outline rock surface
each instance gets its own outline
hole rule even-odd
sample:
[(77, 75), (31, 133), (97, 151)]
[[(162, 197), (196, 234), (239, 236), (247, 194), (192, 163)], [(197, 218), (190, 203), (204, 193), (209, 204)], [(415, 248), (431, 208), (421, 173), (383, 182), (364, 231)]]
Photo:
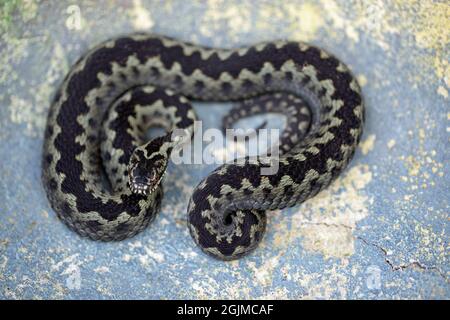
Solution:
[[(427, 299), (450, 298), (449, 271), (449, 125), (450, 65), (448, 59), (450, 6), (444, 2), (414, 1), (267, 1), (256, 4), (252, 1), (222, 0), (203, 2), (175, 1), (86, 1), (74, 6), (73, 1), (38, 2), (31, 1), (4, 1), (0, 13), (0, 213), (0, 299), (78, 298), (187, 298), (338, 298), (342, 299), (403, 298)], [(217, 261), (202, 254), (189, 235), (185, 220), (188, 198), (193, 188), (213, 167), (204, 165), (171, 165), (164, 184), (166, 192), (161, 213), (149, 228), (134, 238), (118, 243), (100, 243), (80, 238), (61, 223), (49, 206), (40, 182), (40, 160), (44, 126), (51, 96), (73, 62), (91, 46), (105, 39), (136, 30), (151, 31), (206, 45), (231, 47), (279, 38), (307, 41), (328, 49), (348, 64), (362, 84), (367, 110), (367, 121), (362, 143), (348, 169), (331, 187), (300, 206), (269, 214), (267, 233), (258, 249), (248, 257), (229, 263)], [(218, 104), (194, 104), (206, 128), (217, 127), (228, 107)]]

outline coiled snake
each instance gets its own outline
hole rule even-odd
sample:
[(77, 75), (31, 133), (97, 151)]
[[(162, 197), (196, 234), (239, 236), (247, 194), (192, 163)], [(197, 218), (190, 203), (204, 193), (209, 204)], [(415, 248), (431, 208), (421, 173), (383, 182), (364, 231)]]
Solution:
[[(266, 158), (246, 158), (244, 162), (223, 164), (206, 177), (194, 190), (188, 206), (188, 226), (193, 239), (205, 252), (224, 260), (234, 259), (252, 250), (261, 239), (265, 229), (265, 211), (294, 206), (313, 196), (332, 182), (346, 166), (354, 153), (362, 132), (364, 110), (360, 89), (355, 79), (344, 64), (321, 49), (303, 43), (286, 41), (269, 42), (238, 49), (211, 49), (156, 35), (135, 34), (105, 42), (92, 49), (75, 64), (56, 93), (48, 115), (43, 152), (43, 184), (52, 207), (68, 226), (80, 234), (95, 240), (119, 240), (135, 235), (151, 221), (159, 209), (162, 195), (161, 182), (172, 150), (177, 143), (171, 134), (176, 127), (191, 133), (195, 115), (187, 99), (223, 101), (249, 99), (250, 103), (240, 105), (243, 111), (239, 116), (230, 115), (225, 125), (243, 115), (269, 110), (260, 106), (289, 104), (291, 114), (299, 123), (286, 129), (283, 136), (278, 171), (271, 175), (261, 175), (261, 169), (267, 165)], [(154, 124), (164, 125), (168, 134), (145, 142), (145, 131)], [(311, 107), (314, 121), (309, 131), (305, 122), (310, 116), (302, 101)], [(102, 172), (105, 168), (112, 190), (105, 190)], [(305, 118), (294, 117), (303, 112)], [(252, 101), (255, 108), (250, 112)]]

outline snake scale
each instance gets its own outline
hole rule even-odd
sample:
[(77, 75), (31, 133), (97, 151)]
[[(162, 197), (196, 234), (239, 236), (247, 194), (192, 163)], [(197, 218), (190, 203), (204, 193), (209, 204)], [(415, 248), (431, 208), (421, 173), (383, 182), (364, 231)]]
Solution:
[[(261, 169), (267, 166), (267, 160), (259, 157), (246, 158), (240, 162), (224, 164), (205, 177), (193, 191), (188, 207), (188, 227), (193, 238), (203, 251), (223, 260), (235, 259), (254, 249), (263, 236), (266, 222), (265, 211), (294, 206), (315, 195), (333, 181), (347, 165), (354, 153), (362, 133), (364, 110), (360, 87), (348, 68), (340, 61), (320, 48), (303, 43), (290, 41), (274, 41), (236, 49), (216, 49), (194, 45), (163, 36), (139, 33), (106, 41), (92, 49), (75, 63), (59, 88), (50, 107), (44, 139), (42, 169), (43, 182), (50, 204), (64, 222), (79, 234), (95, 240), (120, 240), (134, 235), (146, 227), (158, 212), (163, 194), (161, 183), (171, 153), (177, 142), (170, 133), (177, 127), (191, 132), (196, 116), (187, 99), (223, 101), (254, 99), (255, 104), (264, 105), (264, 95), (271, 94), (266, 105), (294, 100), (297, 105), (307, 104), (311, 110), (313, 122), (310, 129), (304, 124), (302, 130), (288, 127), (283, 134), (277, 172), (271, 175), (261, 175)], [(145, 131), (154, 124), (166, 127), (166, 134), (146, 142)], [(224, 126), (243, 115), (232, 111)], [(104, 170), (109, 180), (111, 189), (105, 188)], [(300, 108), (289, 109), (293, 118), (300, 112)]]

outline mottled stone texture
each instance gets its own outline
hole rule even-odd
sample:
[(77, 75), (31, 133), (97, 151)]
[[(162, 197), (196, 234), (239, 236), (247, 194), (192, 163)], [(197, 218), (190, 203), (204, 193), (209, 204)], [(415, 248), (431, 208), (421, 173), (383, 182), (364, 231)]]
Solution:
[[(36, 2), (32, 1), (3, 1), (0, 10), (0, 281), (0, 297), (6, 299), (33, 298), (408, 298), (450, 298), (448, 251), (449, 213), (448, 178), (450, 157), (448, 136), (450, 75), (450, 65), (448, 59), (450, 6), (444, 1), (260, 1), (137, 1), (80, 1), (78, 5), (71, 1)], [(44, 126), (50, 98), (70, 66), (87, 48), (99, 41), (134, 30), (150, 31), (208, 45), (230, 47), (278, 38), (308, 41), (328, 49), (349, 65), (362, 85), (367, 108), (367, 122), (363, 141), (350, 166), (334, 184), (316, 197), (293, 209), (270, 213), (266, 235), (260, 247), (250, 256), (230, 263), (217, 261), (202, 254), (191, 239), (185, 221), (188, 198), (193, 188), (214, 166), (171, 165), (164, 184), (166, 192), (161, 213), (147, 230), (134, 238), (118, 243), (100, 243), (80, 238), (61, 223), (49, 206), (40, 182), (40, 160)], [(196, 109), (206, 128), (219, 127), (221, 118), (229, 107), (218, 104), (195, 104)]]

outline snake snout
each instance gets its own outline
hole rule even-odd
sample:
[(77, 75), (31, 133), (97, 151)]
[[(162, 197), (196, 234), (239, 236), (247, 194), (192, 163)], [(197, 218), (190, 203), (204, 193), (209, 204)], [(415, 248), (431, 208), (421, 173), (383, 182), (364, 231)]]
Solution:
[(129, 172), (129, 184), (130, 188), (133, 193), (142, 194), (146, 194), (152, 190), (152, 186), (153, 174), (138, 164), (134, 164)]
[(156, 168), (148, 168), (148, 164), (138, 163), (133, 166), (129, 172), (129, 184), (130, 188), (133, 193), (142, 194), (147, 194), (151, 193), (156, 190), (160, 183), (164, 175), (164, 170), (158, 167)]

